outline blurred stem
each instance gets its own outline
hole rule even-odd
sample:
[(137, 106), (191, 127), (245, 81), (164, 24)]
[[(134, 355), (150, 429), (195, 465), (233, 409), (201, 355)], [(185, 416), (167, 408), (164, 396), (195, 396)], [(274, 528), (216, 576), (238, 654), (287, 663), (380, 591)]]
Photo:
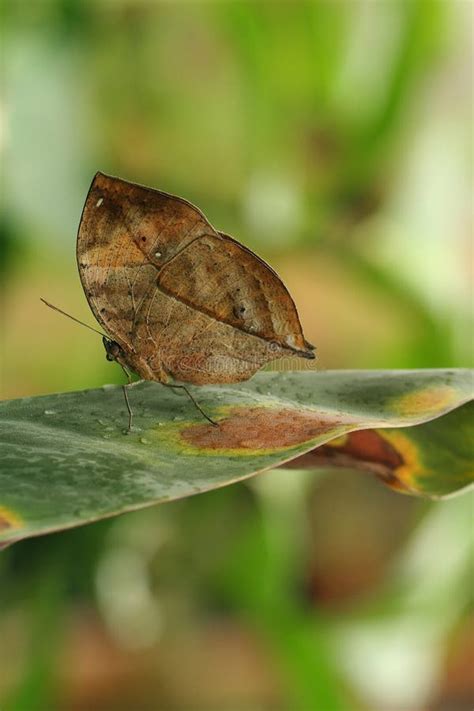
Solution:
[(441, 30), (443, 26), (443, 8), (438, 0), (412, 0), (411, 2), (401, 3), (398, 8), (401, 13), (402, 27), (397, 55), (386, 81), (386, 90), (366, 130), (364, 149), (367, 149), (370, 144), (376, 144), (388, 133), (392, 132), (399, 121), (400, 114), (407, 102), (407, 95), (413, 91), (420, 72), (428, 62), (441, 35)]
[(303, 711), (345, 711), (349, 708), (354, 708), (349, 703), (340, 678), (334, 668), (327, 644), (329, 636), (324, 626), (314, 617), (310, 620), (302, 614), (291, 604), (284, 605), (281, 601), (272, 607), (268, 602), (257, 610), (257, 622), (267, 640), (271, 642), (273, 652), (291, 684), (291, 708)]
[(310, 39), (308, 53), (312, 67), (313, 104), (316, 116), (323, 116), (327, 121), (329, 116), (333, 117), (334, 113), (330, 105), (333, 89), (344, 58), (344, 49), (348, 39), (348, 33), (355, 9), (349, 5), (324, 1), (320, 2), (301, 3), (301, 35), (309, 31)]
[[(269, 488), (257, 486), (261, 508), (261, 519), (249, 523), (246, 533), (241, 536), (230, 569), (229, 592), (239, 609), (267, 642), (279, 670), (283, 686), (287, 685), (289, 700), (286, 707), (300, 711), (346, 711), (355, 707), (349, 701), (348, 696), (331, 656), (329, 645), (329, 635), (324, 621), (312, 612), (306, 610), (297, 590), (289, 588), (289, 583), (298, 579), (298, 573), (294, 571), (295, 562), (300, 563), (296, 551), (301, 550), (305, 523), (304, 500), (304, 487), (286, 487), (291, 475), (293, 482), (302, 483), (304, 472), (273, 471)], [(284, 484), (277, 497), (273, 495), (279, 484), (278, 478)]]
[(445, 17), (443, 5), (439, 0), (414, 0), (392, 6), (397, 10), (402, 24), (398, 49), (391, 68), (387, 75), (385, 83), (385, 91), (379, 103), (374, 108), (372, 116), (363, 128), (358, 140), (353, 142), (354, 150), (349, 151), (349, 162), (346, 168), (346, 190), (349, 194), (353, 191), (357, 192), (374, 182), (380, 169), (380, 164), (390, 153), (387, 149), (402, 126), (401, 115), (409, 104), (409, 99), (415, 90), (422, 71), (432, 57), (442, 36), (441, 31)]
[(56, 686), (56, 673), (55, 666), (61, 635), (61, 624), (63, 616), (64, 579), (61, 556), (39, 572), (30, 601), (30, 632), (29, 647), (23, 677), (18, 687), (3, 706), (1, 711), (53, 711)]
[(228, 35), (230, 42), (234, 45), (240, 59), (242, 73), (245, 81), (243, 85), (246, 93), (245, 108), (246, 115), (247, 161), (249, 170), (257, 158), (264, 160), (265, 155), (266, 135), (272, 123), (268, 120), (272, 110), (272, 96), (267, 87), (264, 47), (268, 53), (269, 34), (270, 28), (269, 23), (265, 21), (265, 7), (257, 4), (240, 0), (231, 0), (226, 3), (216, 5), (216, 11), (218, 15), (224, 32)]

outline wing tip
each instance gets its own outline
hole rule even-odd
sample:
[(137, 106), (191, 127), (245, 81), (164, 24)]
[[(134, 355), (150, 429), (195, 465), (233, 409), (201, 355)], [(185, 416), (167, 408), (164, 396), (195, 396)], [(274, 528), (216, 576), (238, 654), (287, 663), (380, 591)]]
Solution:
[(304, 358), (310, 360), (315, 360), (316, 358), (315, 350), (315, 346), (310, 345), (305, 341), (306, 350), (301, 349), (287, 346), (285, 346), (286, 349), (291, 351), (291, 353), (299, 357)]
[(310, 360), (316, 359), (316, 355), (314, 352), (316, 349), (316, 347), (310, 343), (303, 337), (299, 338), (287, 337), (285, 347), (298, 356)]
[(298, 356), (299, 356), (306, 359), (314, 360), (316, 359), (316, 355), (314, 352), (314, 346), (313, 348), (312, 346), (313, 350), (302, 351), (298, 351)]

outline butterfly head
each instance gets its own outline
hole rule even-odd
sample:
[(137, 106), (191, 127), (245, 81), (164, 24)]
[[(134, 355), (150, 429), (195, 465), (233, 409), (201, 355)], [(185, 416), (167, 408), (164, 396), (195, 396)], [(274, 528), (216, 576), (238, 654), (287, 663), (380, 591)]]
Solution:
[(103, 340), (104, 347), (106, 352), (106, 357), (108, 361), (115, 361), (122, 357), (123, 353), (122, 349), (117, 342), (111, 340), (103, 336), (102, 340)]

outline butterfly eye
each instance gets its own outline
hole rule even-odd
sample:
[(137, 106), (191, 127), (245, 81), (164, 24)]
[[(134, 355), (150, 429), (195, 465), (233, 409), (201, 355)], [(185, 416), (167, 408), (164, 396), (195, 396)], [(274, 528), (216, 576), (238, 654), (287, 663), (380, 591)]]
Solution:
[(116, 360), (121, 353), (121, 349), (118, 343), (110, 340), (103, 336), (103, 342), (106, 352), (106, 358), (108, 361), (112, 361)]

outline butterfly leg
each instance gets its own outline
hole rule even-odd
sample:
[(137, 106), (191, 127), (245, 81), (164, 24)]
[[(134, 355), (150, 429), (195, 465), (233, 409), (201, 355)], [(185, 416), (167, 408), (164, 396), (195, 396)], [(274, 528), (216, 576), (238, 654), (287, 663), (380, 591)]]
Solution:
[(122, 388), (127, 408), (128, 414), (128, 432), (132, 431), (133, 416), (133, 412), (131, 408), (128, 396), (127, 389), (129, 387), (132, 385), (132, 380), (130, 372), (122, 365), (121, 366), (128, 379), (128, 383), (122, 385)]
[(196, 408), (208, 422), (214, 426), (219, 427), (218, 423), (211, 419), (204, 411), (188, 389), (185, 385), (179, 385), (168, 383), (161, 383), (167, 387), (178, 388), (184, 390)]

